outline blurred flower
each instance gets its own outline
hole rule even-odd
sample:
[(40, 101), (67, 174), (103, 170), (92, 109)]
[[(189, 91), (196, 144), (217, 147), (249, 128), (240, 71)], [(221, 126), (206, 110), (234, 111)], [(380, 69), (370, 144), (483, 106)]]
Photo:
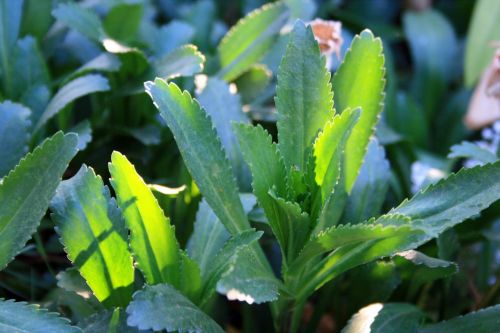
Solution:
[(340, 59), (340, 53), (341, 47), (343, 43), (343, 39), (341, 34), (342, 30), (342, 26), (341, 22), (335, 21), (328, 21), (320, 19), (316, 19), (308, 23), (311, 27), (315, 38), (318, 43), (320, 48), (321, 54), (325, 56), (327, 60), (326, 68), (330, 69), (331, 61), (331, 55), (334, 54)]
[(491, 124), (500, 118), (500, 47), (496, 52), (490, 65), (484, 73), (471, 99), (465, 119), (466, 126), (471, 129), (478, 129)]

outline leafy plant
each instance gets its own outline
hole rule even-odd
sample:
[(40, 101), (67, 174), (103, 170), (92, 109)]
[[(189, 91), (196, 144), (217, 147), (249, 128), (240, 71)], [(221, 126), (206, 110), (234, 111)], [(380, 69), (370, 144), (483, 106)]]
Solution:
[[(311, 30), (299, 21), (294, 26), (286, 52), (279, 69), (276, 102), (278, 117), (278, 143), (274, 143), (263, 127), (237, 124), (233, 125), (244, 158), (252, 171), (254, 193), (281, 248), (282, 259), (280, 297), (272, 305), (276, 328), (287, 327), (292, 331), (298, 330), (303, 307), (308, 297), (321, 286), (348, 270), (371, 261), (416, 248), (434, 238), (453, 226), (476, 215), (497, 200), (500, 187), (500, 164), (497, 163), (460, 172), (424, 190), (384, 215), (364, 221), (342, 221), (342, 212), (348, 200), (357, 200), (350, 195), (360, 169), (381, 110), (384, 84), (384, 64), (381, 42), (367, 30), (354, 38), (350, 49), (332, 81), (335, 99), (333, 101), (328, 72)], [(175, 84), (157, 79), (146, 84), (146, 88), (175, 137), (186, 165), (207, 201), (222, 223), (233, 236), (250, 227), (242, 211), (231, 169), (209, 117), (187, 91), (181, 92)], [(252, 252), (262, 267), (266, 267), (259, 248), (253, 247)], [(334, 103), (343, 112), (338, 113), (333, 109)], [(291, 311), (291, 322), (286, 318)], [(270, 280), (273, 272), (267, 270)], [(252, 293), (244, 293), (253, 298)]]

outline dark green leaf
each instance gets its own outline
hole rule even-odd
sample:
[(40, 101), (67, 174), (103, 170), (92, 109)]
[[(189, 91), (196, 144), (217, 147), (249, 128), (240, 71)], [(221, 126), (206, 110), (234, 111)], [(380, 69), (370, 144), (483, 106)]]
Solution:
[(95, 92), (108, 91), (110, 87), (107, 79), (100, 75), (90, 74), (75, 79), (64, 85), (56, 94), (49, 103), (34, 128), (34, 131), (38, 131), (46, 122), (70, 103), (78, 98)]
[(28, 151), (28, 144), (30, 137), (29, 131), (30, 123), (29, 119), (31, 112), (29, 109), (19, 104), (6, 101), (0, 104), (0, 178), (4, 177), (8, 172), (16, 166), (19, 161)]
[(129, 41), (134, 39), (140, 25), (143, 14), (143, 5), (139, 3), (119, 3), (111, 8), (103, 22), (103, 27), (106, 33), (113, 38), (124, 41)]
[(155, 331), (166, 330), (171, 333), (175, 331), (192, 333), (196, 332), (217, 333), (225, 332), (217, 323), (197, 307), (179, 292), (175, 289), (167, 284), (160, 284), (162, 285), (147, 286), (142, 290), (134, 294), (133, 300), (127, 308), (128, 317), (127, 322), (129, 325), (137, 327), (142, 330), (147, 329), (151, 329)]
[(4, 268), (11, 259), (20, 251), (36, 229), (41, 219), (44, 215), (51, 199), (69, 162), (77, 152), (77, 136), (73, 134), (64, 135), (59, 131), (51, 138), (46, 140), (30, 154), (26, 155), (12, 171), (5, 177), (0, 185), (0, 269)]
[(154, 81), (145, 83), (146, 92), (150, 95), (173, 134), (175, 138), (187, 167), (203, 195), (218, 217), (231, 234), (236, 234), (250, 227), (240, 201), (235, 180), (229, 162), (213, 127), (211, 120), (200, 106), (197, 101), (192, 99), (187, 91), (182, 92), (175, 83), (167, 83), (159, 78)]
[(472, 313), (435, 324), (425, 326), (419, 329), (417, 333), (467, 333), (471, 332), (478, 333), (491, 333), (497, 331), (500, 327), (500, 305), (489, 307)]
[(40, 309), (38, 305), (31, 305), (24, 302), (16, 302), (12, 300), (6, 300), (0, 299), (0, 328), (2, 332), (18, 332), (41, 333), (49, 332), (54, 333), (82, 333), (81, 328), (70, 326), (70, 322), (68, 319), (61, 317), (57, 314), (48, 312), (44, 309)]
[(287, 49), (278, 71), (278, 83), (276, 89), (276, 106), (278, 114), (278, 146), (288, 170), (292, 168), (298, 168), (301, 172), (305, 172), (305, 167), (311, 152), (313, 142), (318, 133), (333, 116), (334, 112), (331, 86), (330, 81), (330, 75), (325, 66), (325, 59), (321, 57), (318, 44), (314, 38), (311, 28), (306, 26), (303, 22), (297, 21), (291, 34)]

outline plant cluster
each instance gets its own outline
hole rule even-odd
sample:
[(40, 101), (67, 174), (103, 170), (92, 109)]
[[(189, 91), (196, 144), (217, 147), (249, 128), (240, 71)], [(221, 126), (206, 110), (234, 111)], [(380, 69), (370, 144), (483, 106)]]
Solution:
[[(235, 11), (234, 5), (208, 0), (181, 4), (174, 1), (93, 1), (69, 2), (0, 0), (0, 332), (223, 332), (227, 330), (301, 332), (329, 331), (356, 332), (494, 332), (500, 329), (499, 280), (491, 279), (499, 268), (492, 264), (498, 243), (500, 172), (497, 125), (483, 132), (484, 142), (461, 141), (469, 138), (455, 105), (470, 93), (460, 86), (449, 60), (459, 48), (434, 50), (440, 42), (457, 39), (450, 22), (435, 9), (405, 10), (402, 22), (414, 63), (411, 85), (402, 84), (395, 23), (367, 19), (350, 3), (331, 14), (355, 28), (363, 22), (382, 35), (384, 42), (367, 28), (355, 35), (335, 30), (335, 52), (325, 53), (310, 23), (316, 9), (326, 15), (332, 10), (326, 3), (287, 0), (266, 4), (250, 12), (227, 31), (216, 6)], [(482, 69), (466, 62), (466, 84), (473, 85)], [(450, 114), (448, 133), (436, 127)], [(470, 284), (476, 302), (465, 301)], [(453, 105), (440, 112), (449, 94)], [(242, 1), (243, 8), (255, 8), (253, 1)], [(419, 180), (415, 165), (424, 169)]]

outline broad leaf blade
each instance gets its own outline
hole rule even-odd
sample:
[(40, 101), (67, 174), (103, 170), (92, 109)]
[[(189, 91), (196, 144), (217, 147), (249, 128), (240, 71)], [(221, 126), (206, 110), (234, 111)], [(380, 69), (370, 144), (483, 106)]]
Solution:
[(115, 151), (112, 155), (109, 169), (112, 177), (110, 181), (115, 191), (118, 203), (130, 232), (130, 247), (138, 267), (143, 273), (148, 284), (168, 283), (178, 288), (180, 284), (180, 277), (179, 273), (180, 263), (179, 245), (175, 236), (175, 230), (168, 218), (166, 218), (154, 195), (125, 156)]
[(0, 178), (4, 177), (7, 173), (17, 165), (19, 161), (28, 151), (28, 144), (30, 136), (29, 131), (30, 123), (29, 118), (31, 113), (29, 109), (19, 104), (6, 101), (0, 104)]
[(191, 76), (202, 71), (204, 67), (205, 57), (202, 53), (198, 51), (197, 47), (193, 45), (185, 45), (176, 49), (157, 60), (154, 64), (154, 70), (155, 76), (167, 79), (171, 79), (180, 76)]
[(246, 301), (249, 305), (255, 303), (258, 304), (276, 300), (278, 296), (278, 289), (280, 285), (279, 281), (265, 270), (259, 264), (251, 250), (247, 248), (239, 252), (237, 258), (221, 277), (217, 284), (217, 292), (225, 295), (230, 300)]
[(76, 155), (77, 136), (73, 134), (64, 135), (61, 131), (46, 140), (31, 153), (22, 159), (16, 168), (5, 177), (0, 185), (0, 269), (4, 268), (11, 259), (20, 251), (36, 229), (43, 216), (69, 162)]
[(67, 105), (78, 98), (95, 92), (108, 91), (110, 87), (107, 79), (100, 75), (94, 74), (90, 74), (85, 76), (79, 77), (65, 84), (56, 94), (49, 103), (34, 128), (34, 131), (38, 131), (48, 120), (54, 116)]
[(243, 112), (239, 95), (230, 92), (229, 85), (223, 80), (216, 78), (209, 78), (202, 92), (196, 95), (200, 103), (212, 119), (218, 135), (230, 161), (241, 191), (250, 191), (249, 170), (243, 162), (241, 150), (236, 137), (231, 126), (232, 122), (243, 123), (249, 123), (249, 119)]
[(287, 49), (278, 71), (278, 83), (276, 89), (276, 106), (278, 114), (278, 146), (288, 170), (296, 168), (304, 173), (308, 157), (314, 140), (318, 133), (333, 115), (333, 95), (330, 82), (330, 75), (325, 66), (325, 59), (321, 57), (318, 44), (314, 38), (311, 28), (305, 26), (303, 22), (297, 21), (291, 34)]
[(142, 290), (134, 294), (134, 299), (127, 308), (128, 318), (127, 323), (142, 330), (149, 329), (156, 331), (166, 330), (168, 332), (194, 332), (220, 333), (224, 332), (216, 322), (207, 315), (178, 291), (167, 284), (160, 284), (162, 285), (147, 286)]
[(2, 332), (19, 332), (42, 333), (48, 332), (55, 333), (80, 333), (83, 331), (79, 328), (71, 325), (68, 319), (61, 317), (57, 314), (48, 312), (44, 309), (40, 309), (38, 305), (33, 305), (22, 302), (16, 302), (12, 300), (6, 300), (0, 299), (0, 327)]
[(498, 162), (468, 169), (463, 169), (416, 194), (412, 199), (404, 201), (400, 206), (391, 210), (388, 214), (402, 214), (409, 217), (412, 221), (412, 226), (423, 229), (431, 237), (436, 237), (445, 230), (467, 219), (475, 216), (500, 198), (500, 160)]
[(196, 215), (196, 221), (194, 225), (194, 230), (187, 247), (190, 257), (198, 263), (202, 276), (205, 276), (211, 265), (213, 260), (226, 241), (230, 238), (230, 234), (222, 224), (204, 198), (200, 203), (198, 211)]
[(390, 172), (389, 162), (386, 157), (384, 148), (378, 143), (376, 139), (372, 139), (368, 147), (364, 162), (347, 202), (342, 220), (343, 222), (352, 224), (359, 223), (372, 217), (379, 215), (386, 196), (389, 184)]
[(346, 186), (349, 192), (354, 184), (363, 160), (370, 138), (373, 133), (382, 109), (384, 95), (385, 77), (384, 59), (381, 40), (377, 38), (367, 29), (353, 39), (350, 49), (346, 54), (343, 62), (335, 74), (332, 81), (334, 92), (335, 107), (339, 110), (361, 107), (362, 111), (360, 118), (353, 130), (352, 134), (347, 143), (346, 154)]
[(102, 24), (98, 16), (91, 11), (82, 7), (76, 3), (71, 3), (65, 4), (60, 4), (52, 13), (52, 14), (59, 22), (79, 32), (94, 41), (100, 42), (105, 36)]
[(213, 127), (211, 120), (200, 106), (196, 100), (192, 99), (187, 91), (182, 92), (175, 83), (167, 83), (163, 80), (157, 79), (153, 82), (145, 83), (146, 92), (150, 95), (173, 134), (188, 169), (203, 195), (221, 221), (231, 234), (236, 234), (250, 227), (243, 210), (230, 164)]
[(143, 331), (136, 328), (128, 326), (126, 320), (127, 322), (126, 314), (123, 309), (117, 308), (113, 310), (109, 310), (103, 311), (91, 316), (84, 319), (83, 321), (78, 323), (79, 327), (81, 327), (84, 333), (95, 333), (99, 332), (114, 333), (150, 333), (153, 331)]
[(51, 203), (52, 218), (56, 223), (58, 232), (69, 258), (78, 269), (98, 299), (108, 307), (117, 306), (125, 307), (131, 299), (134, 278), (134, 272), (133, 265), (127, 242), (127, 235), (121, 213), (114, 200), (110, 196), (108, 188), (104, 186), (101, 178), (90, 169), (84, 165), (74, 177), (61, 183)]
[[(207, 301), (208, 301), (215, 291), (217, 283), (225, 272), (234, 264), (240, 251), (248, 248), (262, 236), (262, 231), (257, 232), (252, 229), (243, 232), (227, 241), (222, 249), (221, 249), (213, 260), (206, 274), (203, 278), (204, 289), (202, 295), (202, 304)], [(259, 266), (262, 267), (262, 266), (259, 262)]]
[(250, 13), (236, 24), (231, 29), (222, 40), (218, 47), (219, 56), (222, 69), (219, 74), (225, 81), (231, 81), (241, 74), (262, 58), (269, 49), (278, 33), (288, 19), (289, 13), (284, 3), (279, 2), (274, 4), (268, 4)]

